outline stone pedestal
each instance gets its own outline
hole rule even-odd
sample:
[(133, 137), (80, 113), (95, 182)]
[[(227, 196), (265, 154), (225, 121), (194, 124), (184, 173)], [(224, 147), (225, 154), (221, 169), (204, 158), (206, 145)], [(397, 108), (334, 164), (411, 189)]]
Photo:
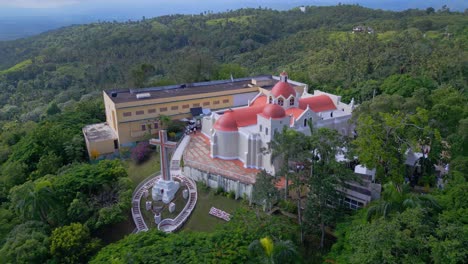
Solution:
[(152, 202), (150, 201), (146, 201), (146, 209), (147, 211), (151, 210), (152, 206)]
[(172, 213), (175, 211), (175, 205), (176, 207), (175, 203), (170, 203), (169, 206), (169, 212)]
[(161, 221), (162, 220), (161, 213), (158, 213), (154, 215), (155, 224), (156, 224), (158, 225)]
[(188, 198), (189, 191), (186, 189), (184, 190), (183, 191), (183, 198), (186, 199)]
[(180, 184), (179, 182), (173, 181), (172, 180), (166, 181), (162, 179), (159, 179), (153, 187), (152, 190), (152, 197), (154, 201), (161, 201), (161, 200), (166, 204), (168, 204), (174, 197), (179, 188)]
[(145, 190), (144, 190), (143, 194), (144, 198), (148, 198), (149, 194), (148, 189), (147, 189)]

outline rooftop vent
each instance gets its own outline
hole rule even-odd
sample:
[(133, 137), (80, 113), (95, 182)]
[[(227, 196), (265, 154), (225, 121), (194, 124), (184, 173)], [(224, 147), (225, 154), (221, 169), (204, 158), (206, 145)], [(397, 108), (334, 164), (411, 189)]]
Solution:
[(113, 97), (117, 97), (117, 92), (111, 92), (111, 96)]
[(151, 97), (150, 93), (138, 93), (140, 94), (136, 94), (136, 98), (138, 99), (142, 99)]

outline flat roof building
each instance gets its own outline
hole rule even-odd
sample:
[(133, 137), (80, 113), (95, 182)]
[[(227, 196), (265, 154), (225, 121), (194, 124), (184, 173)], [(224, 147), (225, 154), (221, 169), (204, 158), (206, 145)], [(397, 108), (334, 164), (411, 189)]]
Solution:
[[(103, 91), (103, 96), (106, 115), (106, 124), (96, 124), (84, 127), (83, 132), (90, 157), (111, 153), (123, 146), (132, 146), (137, 142), (157, 133), (160, 125), (159, 120), (161, 115), (167, 116), (174, 120), (192, 117), (190, 109), (199, 108), (210, 109), (214, 111), (227, 108), (245, 106), (262, 90), (271, 90), (275, 84), (279, 82), (279, 77), (268, 75), (262, 75), (253, 77), (214, 81), (135, 89), (111, 89)], [(102, 131), (114, 131), (115, 138), (97, 142), (92, 139), (96, 133), (92, 128)], [(296, 89), (302, 90), (307, 89), (305, 84), (292, 82)]]

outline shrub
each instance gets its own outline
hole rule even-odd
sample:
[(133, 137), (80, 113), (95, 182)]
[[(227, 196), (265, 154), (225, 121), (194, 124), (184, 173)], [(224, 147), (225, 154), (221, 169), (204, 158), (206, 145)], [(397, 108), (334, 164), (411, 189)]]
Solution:
[(224, 189), (221, 187), (217, 187), (216, 192), (215, 190), (215, 195), (222, 195), (224, 193)]
[(236, 195), (235, 191), (229, 191), (226, 196), (228, 197), (226, 198), (235, 199)]
[(138, 143), (136, 147), (132, 149), (132, 159), (137, 163), (141, 163), (145, 161), (150, 157), (151, 151), (152, 151), (148, 142), (147, 141), (143, 141), (143, 142)]
[(287, 200), (281, 200), (279, 203), (279, 207), (287, 212), (292, 213), (296, 213), (297, 211), (297, 206), (295, 202)]

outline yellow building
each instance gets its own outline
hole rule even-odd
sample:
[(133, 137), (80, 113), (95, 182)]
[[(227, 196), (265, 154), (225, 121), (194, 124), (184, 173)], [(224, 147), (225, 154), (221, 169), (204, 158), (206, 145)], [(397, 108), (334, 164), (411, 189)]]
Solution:
[(278, 81), (280, 77), (265, 75), (255, 77), (177, 85), (136, 89), (129, 89), (107, 90), (103, 92), (106, 115), (106, 122), (84, 126), (83, 131), (89, 156), (94, 157), (104, 154), (112, 153), (118, 150), (120, 146), (133, 146), (136, 142), (144, 139), (146, 135), (156, 134), (158, 130), (158, 120), (161, 115), (167, 116), (174, 120), (192, 117), (190, 110), (196, 108), (205, 108), (213, 111), (227, 108), (247, 105), (248, 101), (258, 94), (260, 89), (271, 89)]

